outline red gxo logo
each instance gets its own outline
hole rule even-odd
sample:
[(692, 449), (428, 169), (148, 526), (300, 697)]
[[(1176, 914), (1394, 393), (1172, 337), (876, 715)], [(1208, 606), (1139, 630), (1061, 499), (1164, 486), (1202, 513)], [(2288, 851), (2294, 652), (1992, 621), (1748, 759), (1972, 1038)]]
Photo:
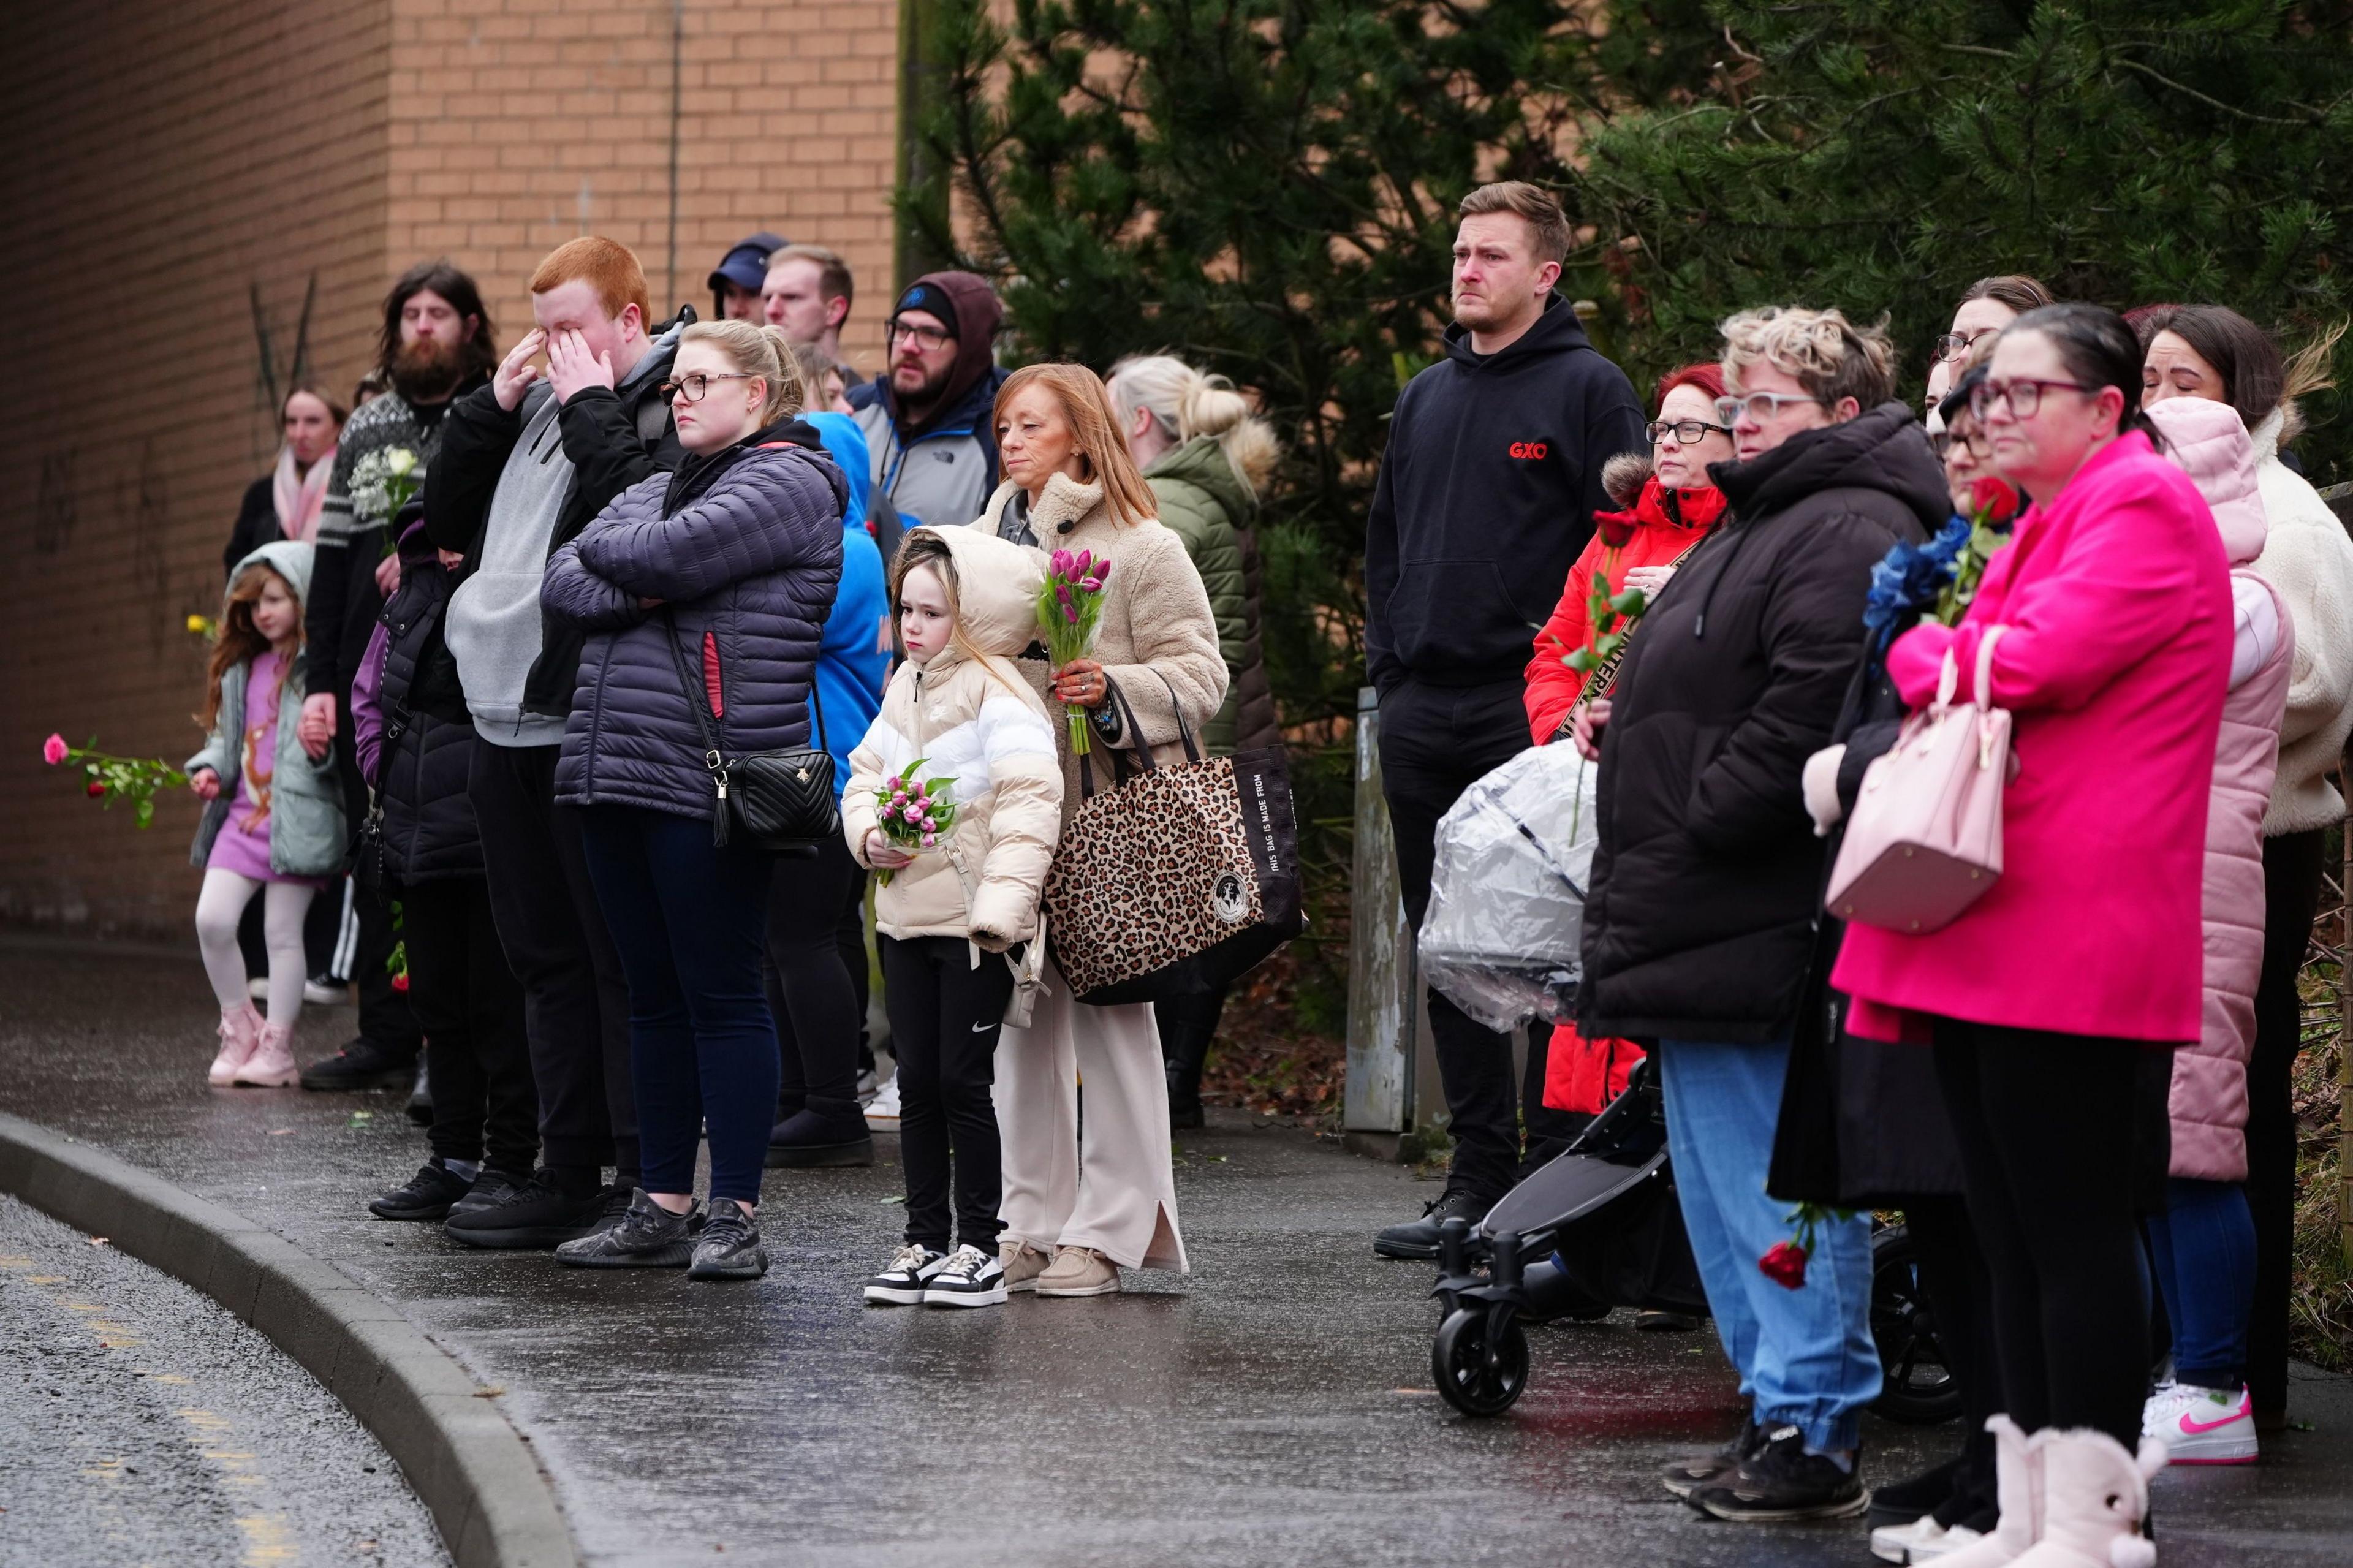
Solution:
[(1508, 454), (1511, 458), (1522, 460), (1542, 460), (1547, 456), (1548, 448), (1546, 442), (1514, 442), (1510, 445)]

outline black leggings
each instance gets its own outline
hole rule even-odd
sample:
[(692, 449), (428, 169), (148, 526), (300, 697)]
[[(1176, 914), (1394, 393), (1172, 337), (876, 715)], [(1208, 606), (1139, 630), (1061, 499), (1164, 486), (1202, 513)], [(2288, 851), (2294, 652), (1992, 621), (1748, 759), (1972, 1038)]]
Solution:
[(1001, 1198), (1001, 1148), (993, 1103), (994, 1058), (1014, 981), (1001, 956), (984, 952), (975, 969), (968, 942), (960, 938), (929, 937), (902, 940), (881, 936), (885, 994), (901, 1085), (901, 1149), (906, 1185), (906, 1241), (945, 1252), (950, 1240), (950, 1170), (953, 1163), (956, 1240), (987, 1252), (996, 1251)]
[(1963, 1402), (1963, 1465), (1952, 1496), (1934, 1510), (1938, 1521), (1948, 1528), (1958, 1523), (1987, 1531), (1997, 1510), (1994, 1443), (1985, 1420), (2003, 1408), (1998, 1353), (1994, 1342), (1991, 1283), (1964, 1199), (1951, 1194), (1908, 1198), (1902, 1206), (1916, 1256), (1921, 1283), (1949, 1370), (1959, 1387)]
[[(776, 863), (769, 904), (766, 986), (777, 1029), (781, 1067), (778, 1120), (807, 1108), (842, 1122), (860, 1116), (855, 1096), (863, 1006), (839, 935), (846, 911), (862, 893), (864, 876), (838, 833), (826, 839), (812, 858), (779, 858)], [(862, 982), (864, 964), (860, 952), (858, 979)]]
[(480, 1161), (520, 1179), (533, 1172), (539, 1147), (538, 1102), (526, 1037), (523, 990), (508, 965), (497, 935), (487, 884), (480, 876), (438, 879), (397, 889), (410, 983), (406, 1003), (424, 1033), (434, 1113), (427, 1139), (435, 1155), (445, 1160)]
[(2136, 1139), (2144, 1044), (1937, 1019), (1934, 1056), (1959, 1149), (1968, 1210), (1990, 1277), (1994, 1331), (2005, 1411), (2023, 1430), (2090, 1427), (2137, 1447), (2149, 1378), (2149, 1306), (2137, 1225), (2136, 1192), (2142, 1156)]
[(2316, 829), (2266, 839), (2263, 845), (2266, 909), (2263, 959), (2255, 1003), (2255, 1038), (2247, 1070), (2246, 1195), (2256, 1230), (2253, 1307), (2249, 1327), (2246, 1376), (2253, 1409), (2263, 1416), (2284, 1412), (2297, 1145), (2290, 1079), (2299, 1045), (2301, 1005), (2296, 985), (2322, 889), (2326, 830)]

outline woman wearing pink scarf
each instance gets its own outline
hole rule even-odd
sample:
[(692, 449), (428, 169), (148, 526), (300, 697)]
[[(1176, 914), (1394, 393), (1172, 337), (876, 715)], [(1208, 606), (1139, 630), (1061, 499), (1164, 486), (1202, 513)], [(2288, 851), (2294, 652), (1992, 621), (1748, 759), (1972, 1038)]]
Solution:
[(284, 438), (272, 471), (248, 487), (224, 557), (225, 570), (231, 571), (258, 547), (282, 539), (310, 543), (314, 538), (346, 411), (313, 385), (303, 384), (290, 389), (281, 405), (281, 424)]

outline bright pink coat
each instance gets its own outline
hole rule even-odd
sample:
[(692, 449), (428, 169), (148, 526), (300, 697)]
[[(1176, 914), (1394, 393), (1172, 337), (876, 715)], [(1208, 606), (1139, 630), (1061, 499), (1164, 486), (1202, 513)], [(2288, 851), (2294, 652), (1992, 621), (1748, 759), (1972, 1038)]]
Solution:
[(2021, 517), (2012, 543), (1994, 556), (1960, 627), (1921, 625), (1894, 643), (1887, 666), (1901, 696), (1915, 709), (1932, 698), (1946, 649), (1955, 651), (1968, 697), (1983, 628), (2006, 625), (1992, 662), (1992, 700), (2013, 712), (2016, 770), (2004, 793), (2004, 873), (1989, 892), (1945, 929), (1912, 936), (1857, 923), (1848, 926), (1832, 984), (1854, 999), (1848, 1026), (1870, 1038), (1920, 1039), (1928, 1016), (2063, 1033), (2182, 1043), (2201, 1036), (2201, 874), (2217, 743), (2231, 658), (2233, 618), (2227, 558), (2207, 505), (2190, 480), (2137, 431), (2115, 440), (2087, 461), (2057, 496)]

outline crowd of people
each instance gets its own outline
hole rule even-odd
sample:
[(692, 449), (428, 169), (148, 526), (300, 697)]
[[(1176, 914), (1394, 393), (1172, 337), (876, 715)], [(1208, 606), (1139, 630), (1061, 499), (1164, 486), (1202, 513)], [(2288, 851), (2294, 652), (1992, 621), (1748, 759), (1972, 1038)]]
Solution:
[[(1724, 1449), (1669, 1467), (1667, 1489), (1725, 1520), (1878, 1516), (1883, 1557), (2051, 1568), (2137, 1552), (2155, 1464), (2250, 1462), (2284, 1410), (2295, 996), (2353, 705), (2353, 542), (2300, 473), (2292, 447), (2327, 345), (2295, 357), (2225, 306), (2157, 304), (2120, 315), (2005, 275), (1972, 286), (1928, 356), (1925, 411), (1898, 397), (1899, 355), (1883, 328), (1795, 304), (1730, 315), (1718, 358), (1664, 376), (1647, 405), (1556, 289), (1570, 230), (1547, 194), (1507, 181), (1461, 201), (1444, 356), (1402, 390), (1366, 526), (1365, 648), (1407, 919), (1429, 909), (1438, 824), (1467, 787), (1531, 743), (1574, 746), (1599, 773), (1577, 1016), (1514, 1043), (1430, 993), (1453, 1153), (1442, 1196), (1374, 1240), (1383, 1257), (1433, 1258), (1449, 1219), (1474, 1222), (1656, 1058), (1685, 1234), (1751, 1415)], [(1223, 1001), (1089, 1006), (1060, 983), (1038, 908), (1060, 839), (1086, 792), (1071, 737), (1175, 762), (1196, 731), (1217, 752), (1281, 744), (1260, 651), (1255, 509), (1278, 452), (1242, 395), (1176, 357), (999, 367), (1000, 304), (986, 279), (940, 271), (900, 291), (873, 381), (840, 362), (852, 280), (838, 255), (757, 234), (711, 274), (714, 320), (655, 319), (636, 257), (595, 237), (560, 246), (529, 280), (534, 327), (501, 355), (475, 284), (445, 260), (412, 268), (385, 298), (379, 363), (352, 412), (314, 386), (287, 395), (284, 451), (239, 515), (207, 694), (197, 929), (222, 1012), (213, 1083), (343, 1089), (407, 1081), (422, 1044), (432, 1159), (370, 1207), (476, 1247), (550, 1249), (560, 1263), (757, 1277), (763, 1168), (870, 1163), (877, 1126), (900, 1131), (907, 1225), (866, 1300), (962, 1307), (1118, 1290), (1123, 1268), (1183, 1268), (1169, 1132), (1200, 1123), (1199, 1079)], [(1846, 832), (1925, 719), (1960, 706), (2010, 726), (1999, 874), (1955, 917), (1904, 928), (1824, 906)], [(1869, 1321), (1871, 1209), (1903, 1211), (1971, 1434), (1951, 1464), (1869, 1492), (1859, 1419), (1883, 1382)], [(298, 1070), (288, 1040), (310, 976), (304, 915), (344, 875), (360, 1035), (336, 1057)], [(726, 791), (737, 758), (829, 756), (840, 831), (771, 854)], [(1050, 551), (1098, 562), (1104, 616), (1088, 658), (1043, 658), (1036, 611)], [(896, 1074), (880, 1087), (866, 1022), (870, 919)], [(955, 829), (937, 841), (917, 763), (956, 779)], [(237, 927), (258, 902), (266, 1012), (254, 1009)], [(1798, 1221), (1810, 1265), (1792, 1282), (1757, 1266)]]

